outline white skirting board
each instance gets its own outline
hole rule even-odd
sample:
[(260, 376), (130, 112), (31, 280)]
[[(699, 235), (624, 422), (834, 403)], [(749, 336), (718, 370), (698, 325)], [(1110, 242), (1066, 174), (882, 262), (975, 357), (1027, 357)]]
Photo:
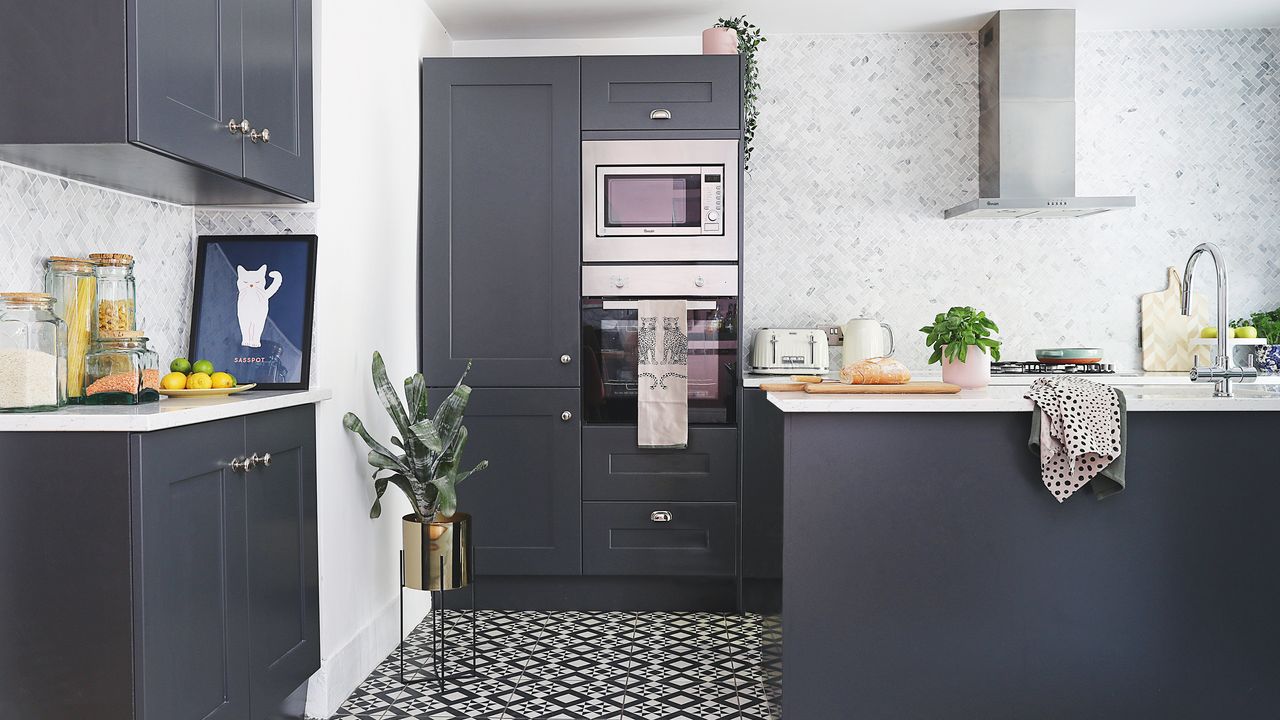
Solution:
[[(399, 600), (393, 596), (390, 602), (382, 607), (372, 621), (365, 626), (342, 647), (334, 649), (322, 648), (321, 668), (309, 679), (306, 712), (308, 718), (328, 718), (334, 715), (348, 697), (397, 646)], [(404, 625), (406, 635), (418, 625), (430, 609), (430, 593), (411, 591), (404, 594)]]

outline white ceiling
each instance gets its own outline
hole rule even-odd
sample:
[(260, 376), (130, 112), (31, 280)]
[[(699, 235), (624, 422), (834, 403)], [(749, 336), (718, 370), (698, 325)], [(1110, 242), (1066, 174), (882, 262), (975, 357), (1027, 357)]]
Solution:
[(768, 33), (844, 33), (958, 31), (976, 31), (995, 9), (1076, 7), (1079, 30), (1179, 28), (1237, 28), (1280, 27), (1280, 0), (1060, 0), (1056, 2), (981, 0), (701, 0), (426, 0), (454, 40), (534, 38), (655, 37), (692, 35), (711, 25), (717, 17), (744, 13)]

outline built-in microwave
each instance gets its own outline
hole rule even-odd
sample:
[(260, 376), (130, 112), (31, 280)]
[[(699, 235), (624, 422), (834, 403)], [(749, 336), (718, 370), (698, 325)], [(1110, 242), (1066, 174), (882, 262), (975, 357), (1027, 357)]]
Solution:
[(738, 255), (739, 142), (735, 140), (661, 140), (585, 140), (582, 145), (583, 261), (590, 262), (675, 261), (737, 261)]

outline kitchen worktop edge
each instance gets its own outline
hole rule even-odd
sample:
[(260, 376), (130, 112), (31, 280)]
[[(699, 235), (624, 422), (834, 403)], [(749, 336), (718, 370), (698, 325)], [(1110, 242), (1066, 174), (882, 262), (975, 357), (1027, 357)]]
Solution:
[(132, 406), (69, 406), (53, 412), (29, 413), (0, 413), (0, 432), (147, 432), (247, 415), (320, 402), (332, 398), (332, 390), (325, 388), (316, 388), (303, 391), (249, 391), (241, 394), (214, 398), (163, 398), (158, 402)]

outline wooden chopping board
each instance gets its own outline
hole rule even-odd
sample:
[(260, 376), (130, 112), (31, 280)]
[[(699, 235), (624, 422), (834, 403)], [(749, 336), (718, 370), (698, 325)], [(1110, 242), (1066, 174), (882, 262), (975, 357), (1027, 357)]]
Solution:
[(807, 384), (803, 391), (810, 394), (955, 394), (961, 391), (961, 387), (951, 384), (936, 382), (921, 381), (895, 385), (877, 385), (865, 384), (861, 385), (837, 383)]
[(1192, 293), (1191, 316), (1181, 316), (1181, 276), (1176, 268), (1168, 267), (1168, 287), (1163, 291), (1145, 294), (1141, 298), (1141, 340), (1144, 371), (1188, 371), (1192, 368), (1194, 352), (1192, 341), (1198, 338), (1200, 330), (1211, 323), (1208, 303), (1201, 293)]

